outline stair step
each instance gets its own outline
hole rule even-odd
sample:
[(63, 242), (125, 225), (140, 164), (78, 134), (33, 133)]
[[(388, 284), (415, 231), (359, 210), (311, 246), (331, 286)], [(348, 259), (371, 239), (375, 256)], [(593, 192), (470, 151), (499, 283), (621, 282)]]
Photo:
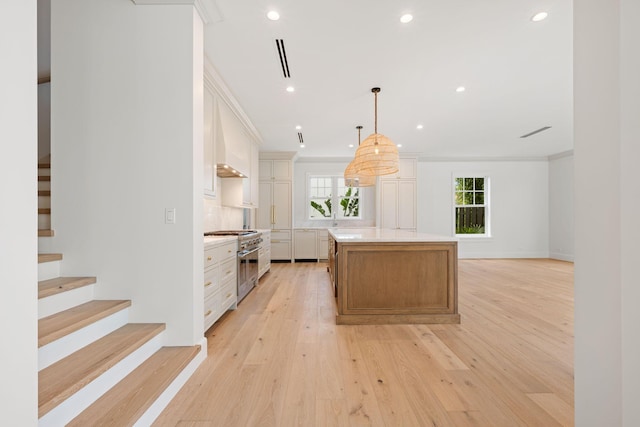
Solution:
[(51, 214), (51, 208), (38, 208), (38, 214)]
[(38, 181), (43, 182), (49, 181), (51, 180), (51, 176), (47, 176), (39, 175), (38, 177)]
[(38, 393), (38, 407), (39, 419), (43, 416), (132, 353), (165, 329), (165, 324), (128, 324), (57, 362), (39, 372), (38, 379), (39, 388)]
[(96, 283), (96, 277), (60, 277), (38, 282), (38, 297), (39, 299), (47, 297), (91, 284)]
[(38, 231), (38, 237), (53, 237), (54, 235), (54, 230), (48, 229), (41, 229), (39, 230)]
[(41, 319), (38, 322), (38, 346), (41, 347), (63, 337), (112, 314), (131, 306), (131, 301), (127, 300), (95, 300), (77, 306)]
[(48, 262), (59, 261), (63, 258), (62, 254), (56, 253), (46, 253), (44, 254), (38, 254), (38, 263), (43, 263)]
[(67, 426), (75, 426), (80, 427), (89, 425), (96, 426), (131, 426), (136, 422), (200, 351), (200, 345), (191, 347), (163, 347), (74, 419)]
[(51, 196), (51, 191), (49, 190), (39, 190), (38, 192), (38, 196), (47, 197), (47, 196)]
[(38, 160), (38, 168), (50, 168), (51, 166), (50, 155), (48, 155)]

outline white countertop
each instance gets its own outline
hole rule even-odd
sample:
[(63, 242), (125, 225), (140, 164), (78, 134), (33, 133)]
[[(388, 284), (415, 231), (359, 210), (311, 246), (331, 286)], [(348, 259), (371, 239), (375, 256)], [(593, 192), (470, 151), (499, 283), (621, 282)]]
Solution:
[(204, 246), (206, 247), (211, 246), (215, 246), (219, 244), (223, 244), (232, 241), (236, 241), (237, 243), (237, 236), (205, 236), (204, 239)]
[(358, 229), (350, 228), (329, 228), (328, 230), (338, 243), (353, 242), (455, 242), (459, 241), (456, 237), (437, 235), (404, 230), (372, 228), (362, 228)]

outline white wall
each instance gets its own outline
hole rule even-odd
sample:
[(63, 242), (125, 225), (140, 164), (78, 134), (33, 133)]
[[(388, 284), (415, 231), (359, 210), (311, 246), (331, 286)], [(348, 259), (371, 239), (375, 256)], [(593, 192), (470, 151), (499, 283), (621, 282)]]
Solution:
[[(332, 227), (333, 219), (323, 220), (308, 220), (308, 214), (306, 196), (306, 190), (307, 174), (343, 176), (346, 168), (350, 160), (341, 161), (337, 160), (321, 160), (299, 159), (294, 163), (293, 190), (293, 202), (294, 216), (293, 221), (294, 227)], [(338, 220), (338, 226), (357, 227), (364, 227), (375, 226), (375, 204), (376, 202), (375, 187), (361, 187), (362, 201), (362, 220)]]
[(637, 306), (640, 299), (640, 290), (637, 265), (640, 258), (640, 228), (638, 224), (638, 213), (640, 213), (640, 191), (638, 187), (638, 165), (640, 159), (640, 84), (638, 77), (640, 73), (640, 28), (637, 23), (640, 18), (640, 3), (636, 0), (622, 0), (621, 5), (621, 71), (620, 75), (621, 101), (621, 135), (620, 145), (621, 171), (620, 175), (621, 189), (621, 219), (620, 223), (621, 235), (622, 335), (622, 386), (623, 426), (640, 426), (640, 351), (640, 334), (637, 329), (640, 324), (640, 311)]
[(573, 208), (574, 178), (573, 151), (550, 157), (549, 164), (549, 254), (551, 258), (568, 261), (574, 261), (574, 213)]
[(640, 315), (637, 306), (640, 296), (637, 267), (640, 251), (637, 218), (640, 207), (637, 184), (640, 130), (638, 122), (640, 89), (637, 77), (640, 73), (640, 31), (637, 26), (640, 10), (637, 0), (574, 2), (574, 35), (575, 201), (575, 423), (580, 426), (640, 426), (640, 337), (638, 330)]
[(534, 257), (548, 257), (548, 165), (545, 161), (461, 161), (457, 162), (439, 161), (418, 161), (418, 231), (443, 235), (454, 235), (453, 190), (453, 175), (469, 173), (490, 176), (490, 208), (491, 238), (461, 238), (459, 244), (459, 258)]
[(3, 326), (3, 348), (0, 369), (0, 416), (3, 425), (37, 426), (37, 199), (36, 165), (37, 147), (37, 123), (36, 0), (14, 2), (0, 1), (0, 57), (2, 61), (0, 68), (0, 157), (0, 191), (2, 207), (0, 211), (0, 279), (3, 294), (0, 300), (0, 322)]
[[(94, 0), (59, 0), (54, 3), (52, 13), (52, 220), (56, 232), (55, 246), (65, 254), (61, 272), (66, 275), (97, 275), (97, 298), (132, 299), (131, 321), (136, 322), (163, 322), (167, 324), (167, 344), (190, 345), (200, 342), (203, 335), (202, 310), (203, 304), (202, 283), (203, 141), (203, 50), (202, 23), (192, 5), (137, 6), (128, 1)], [(176, 225), (165, 224), (165, 208), (176, 208)]]

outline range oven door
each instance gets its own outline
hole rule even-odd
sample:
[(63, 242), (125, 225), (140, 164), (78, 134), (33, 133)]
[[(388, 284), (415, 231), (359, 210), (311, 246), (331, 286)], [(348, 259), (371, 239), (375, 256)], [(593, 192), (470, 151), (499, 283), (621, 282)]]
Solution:
[(258, 278), (258, 252), (259, 248), (253, 248), (255, 249), (245, 250), (238, 252), (238, 302), (242, 300), (256, 285)]

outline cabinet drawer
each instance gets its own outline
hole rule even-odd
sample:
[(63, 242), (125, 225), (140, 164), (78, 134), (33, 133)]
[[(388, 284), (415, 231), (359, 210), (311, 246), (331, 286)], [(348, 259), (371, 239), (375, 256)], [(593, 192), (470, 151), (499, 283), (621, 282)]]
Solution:
[(219, 273), (218, 266), (205, 270), (204, 277), (204, 296), (205, 298), (220, 289)]
[(260, 244), (261, 247), (269, 247), (271, 244), (271, 233), (263, 233), (261, 237), (263, 241)]
[(217, 248), (213, 247), (211, 247), (204, 250), (204, 268), (205, 270), (218, 262), (216, 251)]
[(232, 241), (215, 248), (218, 261), (222, 262), (227, 259), (235, 258), (237, 251), (238, 246), (237, 241)]
[(289, 230), (273, 230), (271, 233), (271, 242), (282, 240), (291, 240), (291, 231)]
[(204, 327), (206, 331), (219, 317), (220, 313), (220, 302), (221, 304), (220, 296), (220, 292), (216, 292), (205, 299), (204, 304)]
[(236, 257), (228, 260), (220, 264), (220, 283), (224, 283), (232, 278), (235, 282), (236, 274)]
[(237, 301), (237, 286), (235, 282), (230, 281), (223, 286), (220, 291), (220, 302), (221, 300), (220, 306), (221, 310), (225, 311), (232, 305)]

